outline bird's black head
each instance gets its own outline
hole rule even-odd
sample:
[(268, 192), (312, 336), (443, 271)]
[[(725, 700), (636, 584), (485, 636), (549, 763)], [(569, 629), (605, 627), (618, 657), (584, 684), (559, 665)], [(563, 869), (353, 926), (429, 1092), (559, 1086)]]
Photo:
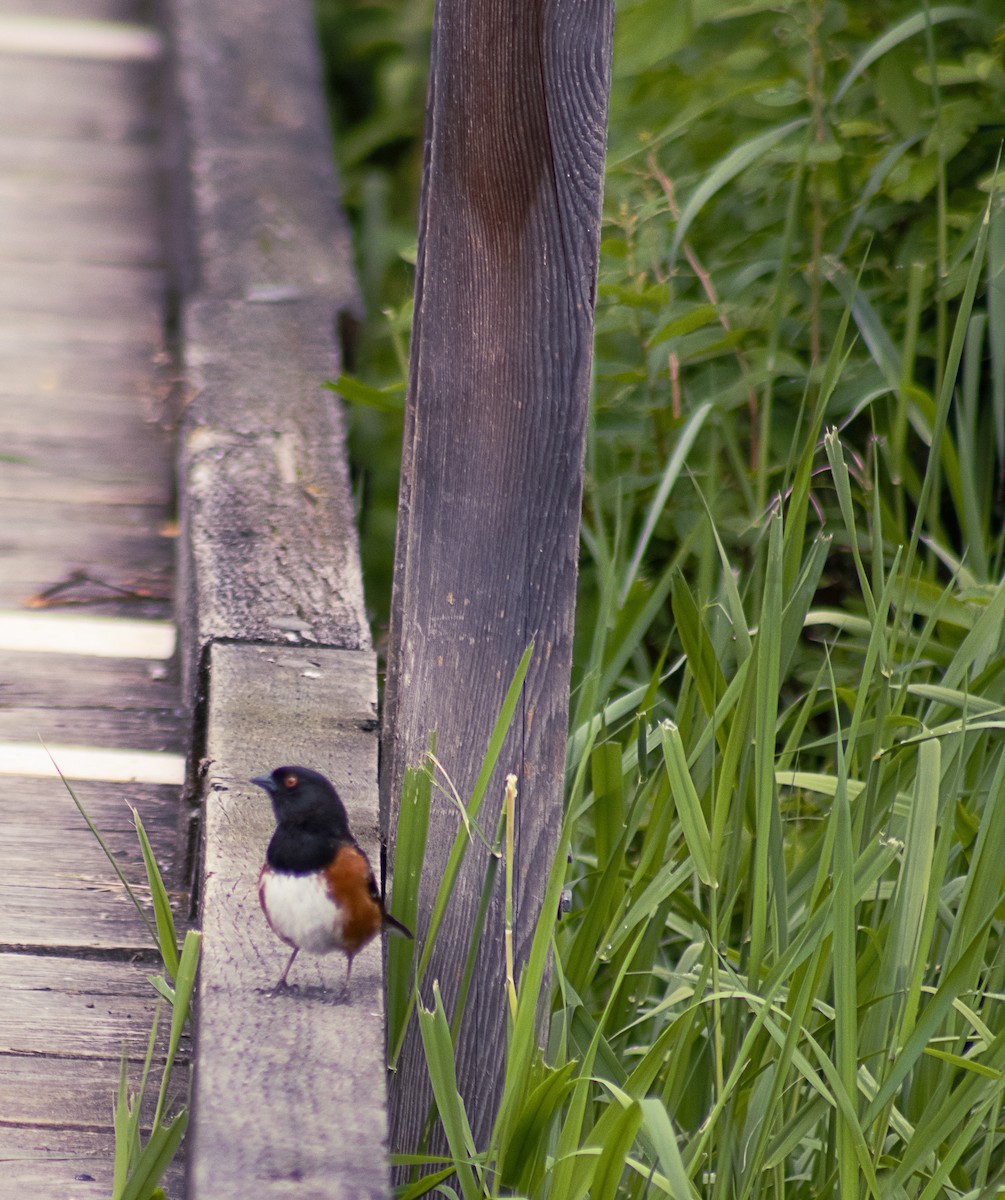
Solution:
[(323, 831), (336, 839), (351, 838), (346, 811), (333, 785), (325, 776), (313, 770), (298, 766), (284, 766), (274, 769), (269, 777), (254, 777), (251, 782), (262, 788), (269, 794), (277, 821), (280, 826), (297, 826)]

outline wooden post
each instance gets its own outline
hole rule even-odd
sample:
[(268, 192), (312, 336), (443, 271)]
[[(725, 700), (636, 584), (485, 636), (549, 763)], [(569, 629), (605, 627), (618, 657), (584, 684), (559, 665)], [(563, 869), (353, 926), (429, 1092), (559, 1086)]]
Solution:
[[(561, 822), (581, 495), (603, 177), (613, 1), (605, 0), (438, 0), (434, 22), (409, 387), (407, 400), (384, 724), (381, 795), (385, 829), (394, 829), (404, 767), (420, 763), (429, 731), (436, 731), (438, 756), (463, 796), (470, 793), (494, 720), (523, 651), (533, 638), (536, 648), (514, 724), (481, 817), (482, 828), (494, 833), (507, 772), (519, 776), (514, 943), (518, 970), (528, 952)], [(458, 1081), (479, 1146), (489, 1132), (502, 1077), (505, 1025), (502, 888), (492, 906), (458, 1046)], [(471, 846), (427, 976), (426, 1003), (436, 978), (451, 1012), (486, 865), (484, 849)], [(414, 1149), (431, 1100), (415, 1023), (392, 1084), (392, 1150)], [(420, 902), (420, 939), (457, 825), (456, 811), (434, 800)]]

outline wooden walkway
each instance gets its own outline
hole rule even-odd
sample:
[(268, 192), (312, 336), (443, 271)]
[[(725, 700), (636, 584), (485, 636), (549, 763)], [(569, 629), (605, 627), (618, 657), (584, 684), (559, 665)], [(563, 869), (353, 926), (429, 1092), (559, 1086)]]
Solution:
[[(148, 934), (40, 748), (40, 737), (76, 782), (75, 789), (136, 885), (145, 879), (128, 803), (138, 806), (173, 889), (185, 878), (186, 817), (180, 799), (185, 729), (174, 652), (171, 376), (163, 358), (164, 292), (161, 161), (155, 111), (161, 43), (128, 0), (0, 0), (0, 784), (0, 1200), (108, 1196), (112, 1173), (112, 1107), (123, 1051), (135, 1075), (148, 1039), (156, 998), (146, 978), (157, 961)], [(180, 1195), (180, 1166), (169, 1182), (169, 1195)]]

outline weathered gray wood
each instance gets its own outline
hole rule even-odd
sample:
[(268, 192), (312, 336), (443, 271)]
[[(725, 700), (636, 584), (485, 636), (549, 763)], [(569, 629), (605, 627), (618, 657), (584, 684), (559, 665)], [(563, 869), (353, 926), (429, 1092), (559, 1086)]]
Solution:
[(178, 745), (187, 731), (187, 724), (180, 709), (158, 710), (151, 706), (142, 709), (115, 707), (110, 703), (104, 707), (74, 708), (60, 705), (31, 708), (19, 706), (0, 710), (0, 740), (25, 741), (39, 736), (47, 743), (79, 743), (83, 740), (88, 745), (113, 748), (127, 747), (142, 750), (163, 750)]
[(386, 1195), (387, 1180), (382, 973), (379, 946), (368, 947), (354, 964), (349, 1001), (340, 996), (345, 973), (344, 958), (301, 955), (290, 978), (300, 990), (272, 998), (267, 994), (281, 973), (289, 951), (268, 929), (257, 899), (257, 877), (274, 824), (268, 798), (248, 780), (287, 762), (320, 768), (336, 782), (358, 839), (374, 861), (378, 850), (376, 778), (375, 679), (372, 652), (218, 645), (210, 647), (206, 753), (210, 764), (205, 787), (205, 887), (203, 899), (204, 950), (199, 985), (199, 1050), (195, 1081), (195, 1121), (190, 1143), (190, 1200), (266, 1199), (295, 1194), (306, 1199)]
[[(111, 1195), (114, 1140), (111, 1131), (99, 1132), (32, 1126), (25, 1127), (9, 1126), (2, 1130), (2, 1158), (0, 1162), (0, 1184), (4, 1195), (24, 1200), (105, 1200)], [(171, 1200), (183, 1197), (183, 1163), (175, 1162), (168, 1171), (163, 1183)]]
[(0, 0), (0, 13), (7, 15), (22, 15), (27, 12), (36, 17), (67, 17), (75, 19), (104, 20), (140, 20), (142, 8), (135, 0), (29, 0)]
[[(151, 320), (151, 305), (130, 314), (113, 314), (109, 317), (97, 318), (86, 311), (72, 316), (49, 312), (39, 308), (18, 307), (10, 303), (0, 303), (0, 319), (4, 321), (5, 337), (23, 346), (50, 343), (55, 333), (72, 345), (88, 345), (96, 343), (113, 349), (121, 345), (134, 346), (140, 337), (152, 348), (160, 342), (160, 331), (156, 321)], [(91, 297), (87, 291), (78, 294), (78, 302), (85, 305)], [(26, 286), (22, 297), (26, 300), (30, 295), (30, 286)]]
[[(0, 844), (5, 847), (0, 885), (0, 946), (15, 947), (141, 950), (146, 954), (153, 950), (152, 937), (59, 779), (5, 779), (0, 795)], [(144, 785), (119, 786), (77, 781), (72, 786), (151, 915), (145, 870), (129, 804), (139, 811), (167, 886), (185, 909), (179, 890), (183, 883), (186, 843), (184, 817), (177, 804), (177, 789)]]
[[(161, 480), (136, 469), (128, 482), (86, 477), (97, 474), (93, 469), (93, 458), (89, 458), (83, 445), (70, 447), (53, 446), (54, 454), (47, 458), (44, 446), (29, 445), (26, 449), (13, 449), (3, 452), (21, 461), (5, 464), (11, 469), (0, 472), (0, 496), (37, 505), (64, 506), (71, 510), (81, 505), (105, 510), (103, 523), (113, 522), (128, 528), (143, 524), (148, 526), (152, 518), (163, 516), (163, 506), (157, 502), (164, 489)], [(53, 469), (53, 458), (62, 459), (68, 471)], [(25, 445), (24, 439), (19, 436), (10, 440), (13, 445)], [(0, 427), (8, 423), (0, 419)], [(151, 464), (156, 468), (163, 464)], [(155, 512), (148, 511), (156, 506)]]
[(334, 316), (329, 300), (278, 305), (219, 304), (210, 300), (189, 304), (186, 322), (188, 359), (217, 348), (188, 375), (199, 394), (188, 410), (183, 440), (185, 550), (191, 554), (190, 601), (181, 611), (196, 620), (198, 645), (223, 637), (286, 643), (291, 632), (310, 642), (354, 648), (369, 645), (340, 414), (320, 385), (335, 366), (332, 344), (324, 345), (321, 330), (329, 337)]
[(26, 180), (33, 186), (38, 186), (32, 181), (47, 181), (67, 187), (71, 184), (88, 189), (113, 186), (137, 187), (143, 195), (156, 188), (156, 172), (160, 164), (160, 148), (155, 142), (143, 143), (88, 141), (68, 136), (39, 138), (26, 138), (13, 131), (0, 131), (0, 168), (5, 178)]
[[(151, 530), (124, 530), (118, 525), (69, 524), (61, 542), (53, 532), (57, 516), (43, 514), (25, 505), (10, 503), (10, 518), (22, 534), (17, 543), (20, 552), (10, 562), (0, 580), (0, 607), (12, 607), (67, 577), (72, 569), (86, 568), (98, 578), (124, 589), (140, 587), (159, 600), (156, 614), (131, 604), (128, 610), (135, 615), (161, 615), (170, 593), (172, 546), (159, 544)], [(108, 611), (104, 605), (94, 611)]]
[[(60, 1057), (49, 1054), (0, 1054), (0, 1194), (40, 1200), (86, 1197), (106, 1200), (111, 1191), (114, 1150), (110, 1099), (118, 1086), (119, 1058)], [(183, 1162), (175, 1161), (163, 1181), (171, 1198), (183, 1197)], [(134, 1087), (138, 1084), (142, 1059), (137, 1055), (129, 1059), (130, 1077)], [(175, 1112), (184, 1099), (174, 1086), (169, 1093), (168, 1112)], [(156, 1097), (150, 1094), (142, 1111), (149, 1115)], [(177, 1079), (184, 1080), (184, 1072), (178, 1072)]]
[[(165, 457), (171, 446), (162, 417), (163, 404), (155, 394), (155, 365), (147, 363), (147, 395), (106, 393), (101, 398), (72, 392), (0, 394), (0, 435), (4, 440), (5, 460), (0, 471), (0, 490), (11, 498), (38, 502), (107, 504), (127, 511), (131, 524), (149, 523), (150, 515), (138, 509), (155, 504), (163, 511), (165, 496), (170, 494), (171, 476)], [(50, 489), (36, 496), (32, 490), (38, 479), (47, 479)], [(110, 436), (109, 421), (117, 422), (116, 435)], [(77, 484), (87, 488), (83, 495), (71, 491)]]
[(369, 646), (339, 404), (321, 385), (339, 371), (337, 332), (341, 312), (358, 307), (347, 228), (337, 206), (337, 189), (322, 102), (320, 69), (309, 4), (254, 0), (242, 6), (239, 26), (228, 3), (179, 0), (171, 7), (177, 56), (182, 135), (175, 140), (190, 147), (191, 188), (175, 204), (176, 275), (184, 289), (182, 342), (191, 401), (185, 412), (180, 470), (185, 551), (180, 610), (187, 619), (185, 679), (194, 689), (198, 664), (211, 640), (225, 638), (283, 643), (298, 635), (306, 641), (351, 648)]
[[(55, 317), (79, 320), (83, 316), (93, 323), (103, 320), (159, 342), (162, 336), (161, 323), (155, 317), (163, 304), (164, 273), (161, 267), (76, 262), (60, 263), (31, 261), (11, 263), (0, 278), (0, 310), (6, 317), (14, 313), (42, 312), (50, 321)], [(135, 196), (131, 185), (112, 190), (104, 186), (96, 189), (93, 199), (88, 196), (88, 204), (102, 209), (108, 218), (108, 205), (119, 192), (130, 198), (143, 225), (149, 224), (149, 207), (155, 196)], [(35, 187), (29, 187), (23, 179), (8, 185), (19, 194), (21, 202), (37, 213), (41, 205), (51, 206), (52, 181), (39, 178)], [(114, 216), (121, 219), (121, 204)], [(73, 191), (77, 196), (82, 188), (79, 184)]]
[[(47, 653), (39, 654), (9, 650), (3, 652), (3, 674), (0, 680), (0, 704), (34, 706), (46, 704), (59, 709), (118, 711), (143, 708), (182, 715), (175, 663), (136, 658), (110, 658)], [(53, 678), (59, 680), (59, 696), (53, 696)]]
[[(47, 230), (37, 216), (28, 224), (19, 226), (9, 237), (11, 257), (18, 261), (45, 254), (76, 259), (84, 263), (150, 265), (158, 260), (158, 243), (149, 230), (132, 226), (92, 225), (85, 216), (56, 212), (53, 223)], [(19, 215), (0, 199), (0, 221), (10, 226), (17, 220)]]
[[(123, 845), (123, 852), (128, 859), (136, 848), (130, 805), (138, 809), (156, 847), (170, 857), (170, 828), (176, 828), (181, 809), (168, 803), (177, 792), (172, 786), (136, 783), (120, 786), (98, 781), (82, 781), (73, 782), (74, 791), (102, 831), (121, 841), (127, 837), (133, 838), (133, 848)], [(60, 780), (49, 778), (17, 778), (4, 784), (0, 810), (9, 827), (34, 825), (40, 840), (49, 830), (54, 838), (62, 839), (71, 831), (84, 830), (82, 818)]]
[(0, 54), (6, 90), (17, 102), (0, 110), (0, 134), (45, 138), (69, 136), (82, 141), (134, 141), (153, 140), (157, 135), (156, 115), (151, 105), (140, 102), (151, 95), (149, 64), (111, 63), (45, 57), (45, 71), (40, 71), (36, 57)]
[[(161, 598), (134, 603), (86, 584), (60, 592), (59, 601), (84, 601), (90, 611), (168, 616), (173, 543), (159, 533), (171, 512), (170, 444), (164, 418), (164, 373), (155, 356), (163, 344), (164, 290), (159, 197), (162, 188), (154, 107), (157, 67), (0, 54), (0, 520), (0, 606), (10, 608), (81, 569), (119, 586), (143, 585)], [(114, 1145), (110, 1116), (124, 1050), (135, 1086), (159, 1000), (147, 977), (158, 969), (150, 936), (59, 781), (4, 777), (0, 802), (0, 1198), (108, 1196)], [(0, 738), (103, 745), (181, 748), (178, 676), (167, 665), (0, 651)], [(188, 822), (176, 788), (80, 783), (74, 786), (139, 891), (146, 878), (126, 799), (138, 805), (171, 890), (182, 884)], [(135, 20), (143, 6), (124, 0), (0, 0), (0, 12)], [(171, 1170), (169, 1190), (181, 1195), (181, 1159)], [(175, 1085), (187, 1083), (183, 1059)]]
[(10, 1126), (3, 1129), (2, 1174), (3, 1195), (14, 1197), (58, 1197), (70, 1200), (106, 1200), (111, 1191), (114, 1148), (114, 1139), (111, 1131), (96, 1132), (84, 1130), (30, 1126), (24, 1127)]
[[(495, 829), (506, 772), (519, 777), (514, 943), (518, 968), (529, 947), (560, 826), (578, 544), (582, 454), (590, 369), (613, 3), (609, 0), (491, 0), (473, 7), (464, 0), (439, 0), (435, 19), (393, 602), (382, 770), (383, 806), (394, 828), (404, 767), (420, 762), (430, 730), (437, 733), (437, 756), (463, 796), (470, 792), (502, 700), (523, 651), (533, 638), (535, 650), (520, 706), (480, 820), (484, 829)], [(484, 1143), (495, 1109), (505, 1045), (502, 885), (500, 881), (483, 940), (457, 1048), (458, 1080), (479, 1146)], [(472, 845), (426, 976), (426, 995), (437, 977), (450, 1012), (486, 868), (486, 852)], [(414, 1027), (392, 1087), (392, 1148), (415, 1150), (431, 1102), (424, 1059)], [(457, 824), (452, 805), (434, 805), (420, 899), (420, 925), (428, 916)]]
[[(36, 1126), (39, 1130), (55, 1128), (82, 1132), (109, 1133), (111, 1124), (111, 1107), (107, 1102), (95, 1103), (95, 1097), (107, 1098), (116, 1084), (119, 1065), (118, 1060), (40, 1055), (0, 1054), (0, 1128), (11, 1124)], [(149, 1087), (141, 1119), (148, 1124), (156, 1098)], [(169, 1093), (169, 1111), (174, 1111), (183, 1100), (176, 1085)], [(130, 1059), (128, 1066), (134, 1081), (138, 1082), (141, 1058)], [(58, 1109), (53, 1105), (53, 1095), (64, 1097)], [(163, 1061), (162, 1057), (155, 1066), (156, 1071)]]
[(364, 609), (340, 406), (321, 384), (339, 372), (338, 326), (344, 312), (358, 308), (348, 233), (338, 208), (310, 4), (249, 0), (235, 23), (232, 6), (219, 0), (176, 0), (171, 9), (179, 88), (179, 126), (172, 144), (187, 149), (190, 188), (175, 196), (173, 277), (183, 296), (181, 337), (187, 397), (179, 467), (184, 557), (180, 604), (187, 689), (201, 687), (206, 721), (204, 948), (198, 1001), (200, 1044), (190, 1151), (191, 1198), (386, 1196), (388, 1189), (381, 956), (374, 946), (354, 966), (351, 1002), (337, 1004), (346, 967), (340, 958), (296, 963), (300, 992), (271, 999), (256, 989), (272, 987), (288, 956), (260, 914), (255, 883), (273, 825), (269, 801), (247, 778), (293, 760), (330, 772), (347, 803), (354, 832), (377, 860), (375, 673)]
[(15, 346), (4, 349), (4, 367), (0, 396), (18, 395), (45, 396), (61, 391), (68, 395), (119, 397), (130, 394), (133, 398), (145, 396), (151, 387), (151, 358), (147, 350), (101, 357), (91, 356), (85, 361), (61, 345), (46, 346), (44, 356)]
[(145, 1053), (157, 997), (147, 980), (152, 965), (38, 955), (0, 953), (0, 1054), (45, 1054), (118, 1060), (124, 1047), (132, 1057)]

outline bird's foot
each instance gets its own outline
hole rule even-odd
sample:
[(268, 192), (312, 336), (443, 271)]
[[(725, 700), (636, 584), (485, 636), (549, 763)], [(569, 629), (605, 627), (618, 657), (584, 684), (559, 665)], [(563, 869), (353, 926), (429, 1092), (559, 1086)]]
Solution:
[(275, 986), (271, 988), (261, 987), (254, 989), (259, 994), (265, 995), (270, 998), (274, 998), (279, 995), (288, 992), (299, 992), (299, 985), (295, 984), (290, 984), (284, 979), (280, 979)]

